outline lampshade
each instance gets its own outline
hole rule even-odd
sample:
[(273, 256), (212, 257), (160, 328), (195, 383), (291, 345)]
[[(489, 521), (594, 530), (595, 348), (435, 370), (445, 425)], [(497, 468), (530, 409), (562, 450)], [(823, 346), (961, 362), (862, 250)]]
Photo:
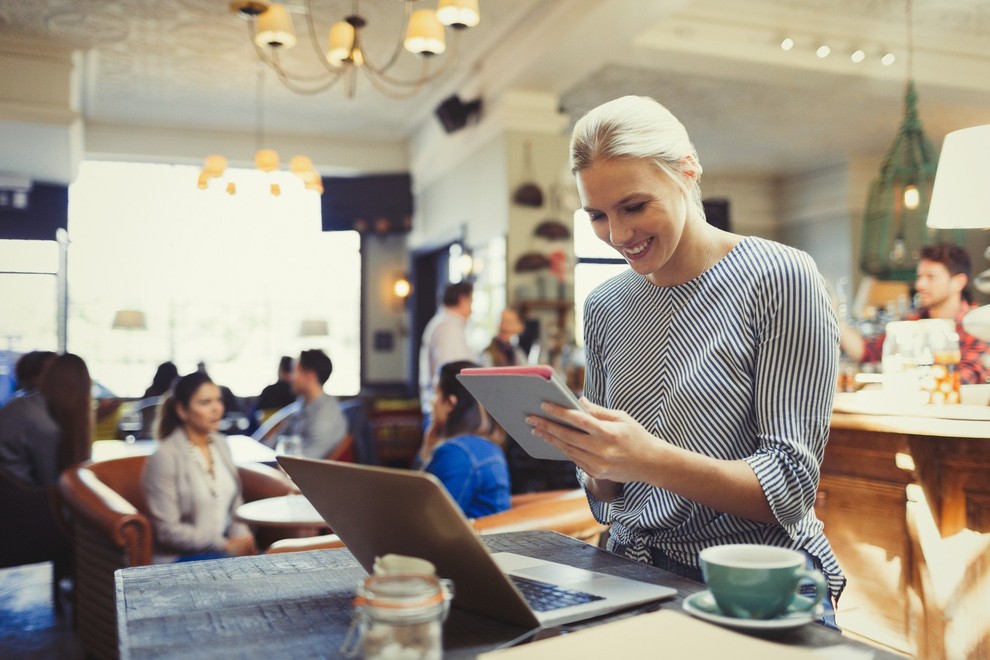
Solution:
[(445, 45), (444, 26), (437, 19), (436, 11), (426, 9), (421, 9), (414, 12), (410, 17), (404, 43), (405, 49), (412, 53), (425, 56), (440, 54), (445, 51)]
[(295, 46), (296, 40), (290, 16), (284, 6), (274, 2), (257, 18), (257, 31), (255, 37), (255, 43), (260, 47), (268, 46), (274, 48), (282, 47), (291, 48)]
[(480, 21), (480, 16), (478, 0), (440, 0), (436, 13), (438, 20), (444, 25), (457, 29), (462, 29), (476, 26)]
[(292, 157), (290, 164), (290, 170), (298, 175), (302, 175), (302, 173), (310, 171), (314, 169), (312, 161), (308, 156), (302, 155), (297, 155)]
[(301, 322), (299, 334), (300, 337), (310, 337), (327, 336), (329, 332), (328, 322), (323, 319), (305, 319)]
[(928, 227), (943, 228), (990, 228), (990, 124), (953, 131), (945, 137), (938, 165), (932, 198), (927, 221)]
[(259, 149), (255, 156), (255, 166), (259, 169), (265, 172), (270, 172), (279, 168), (279, 158), (277, 152), (271, 149)]
[(328, 51), (326, 57), (328, 61), (335, 66), (341, 66), (351, 58), (355, 35), (355, 29), (352, 25), (345, 21), (340, 21), (332, 25), (328, 37)]
[(143, 311), (130, 309), (123, 309), (116, 312), (113, 320), (112, 329), (143, 330), (147, 329), (146, 318)]
[(203, 173), (208, 177), (217, 177), (222, 176), (228, 165), (228, 162), (226, 158), (220, 155), (209, 155), (206, 159), (203, 169)]

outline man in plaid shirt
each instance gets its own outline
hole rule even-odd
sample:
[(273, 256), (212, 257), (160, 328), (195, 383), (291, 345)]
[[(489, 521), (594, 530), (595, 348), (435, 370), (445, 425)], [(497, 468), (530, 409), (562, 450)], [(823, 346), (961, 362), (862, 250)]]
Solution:
[[(986, 362), (990, 356), (990, 344), (966, 333), (962, 325), (962, 319), (972, 307), (966, 289), (970, 277), (971, 265), (969, 256), (965, 250), (953, 244), (938, 244), (922, 247), (915, 283), (915, 289), (920, 299), (921, 308), (908, 316), (906, 320), (914, 320), (930, 318), (955, 320), (961, 351), (960, 380), (962, 384), (981, 384), (990, 382), (990, 371)], [(844, 325), (840, 325), (842, 348), (850, 358), (859, 362), (881, 362), (884, 334), (865, 341), (855, 330)]]

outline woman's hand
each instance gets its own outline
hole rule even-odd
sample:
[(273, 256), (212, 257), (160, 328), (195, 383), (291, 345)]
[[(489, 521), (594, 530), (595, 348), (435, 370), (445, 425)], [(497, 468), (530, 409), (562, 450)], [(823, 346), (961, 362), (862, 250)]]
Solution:
[(228, 538), (225, 545), (225, 552), (230, 555), (237, 556), (254, 555), (258, 552), (254, 537), (249, 534), (242, 536)]
[[(558, 448), (597, 483), (587, 484), (597, 497), (596, 489), (601, 488), (604, 502), (614, 498), (618, 488), (609, 488), (605, 481), (616, 482), (640, 481), (657, 484), (656, 463), (667, 445), (644, 428), (626, 413), (601, 407), (582, 397), (581, 401), (584, 411), (571, 410), (548, 402), (542, 405), (542, 409), (550, 418), (531, 416), (526, 421), (534, 427), (533, 433)], [(562, 421), (583, 431), (576, 431), (553, 420)]]
[(545, 417), (529, 416), (526, 421), (534, 427), (533, 433), (557, 447), (592, 478), (586, 484), (591, 494), (601, 501), (610, 502), (618, 495), (617, 483), (641, 482), (673, 492), (710, 508), (757, 521), (773, 523), (777, 522), (756, 475), (747, 463), (741, 460), (721, 460), (674, 446), (651, 434), (625, 412), (602, 408), (582, 398), (583, 412), (544, 402), (542, 409), (548, 416), (567, 423), (585, 432), (576, 431)]

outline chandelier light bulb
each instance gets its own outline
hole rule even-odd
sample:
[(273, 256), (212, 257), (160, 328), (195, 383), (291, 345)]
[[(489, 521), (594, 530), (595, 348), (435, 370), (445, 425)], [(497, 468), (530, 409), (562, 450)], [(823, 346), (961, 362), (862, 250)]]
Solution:
[(480, 20), (478, 0), (440, 0), (435, 14), (441, 24), (456, 29), (463, 29), (476, 26)]
[(266, 11), (258, 16), (256, 29), (255, 42), (259, 47), (279, 48), (284, 47), (288, 49), (294, 47), (297, 41), (294, 32), (291, 19), (285, 7), (277, 3), (272, 3)]
[(290, 169), (293, 173), (300, 174), (314, 170), (312, 161), (308, 156), (302, 155), (295, 155), (290, 162)]
[(789, 37), (785, 37), (780, 43), (780, 49), (786, 52), (789, 51), (793, 48), (795, 44), (794, 40)]
[(817, 48), (816, 53), (817, 57), (823, 59), (829, 56), (831, 52), (831, 48), (826, 44), (822, 44)]
[(917, 209), (920, 203), (920, 195), (918, 189), (915, 185), (911, 184), (906, 186), (903, 192), (903, 198), (904, 206), (911, 211)]
[(860, 63), (864, 61), (866, 56), (865, 52), (861, 49), (857, 49), (851, 53), (850, 58), (853, 63)]
[(435, 11), (427, 9), (418, 9), (410, 17), (404, 43), (406, 50), (416, 55), (428, 56), (440, 54), (445, 51), (445, 43), (444, 26), (439, 21)]
[(896, 60), (895, 55), (891, 52), (886, 52), (881, 59), (881, 64), (885, 66), (889, 66), (893, 64)]
[(231, 196), (236, 194), (236, 187), (235, 183), (231, 181), (227, 184), (226, 188), (226, 192)]

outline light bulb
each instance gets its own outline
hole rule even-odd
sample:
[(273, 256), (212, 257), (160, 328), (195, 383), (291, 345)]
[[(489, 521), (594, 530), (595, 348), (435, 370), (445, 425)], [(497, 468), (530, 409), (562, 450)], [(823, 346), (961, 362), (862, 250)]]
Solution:
[(780, 48), (784, 51), (790, 51), (794, 47), (795, 43), (793, 39), (787, 37), (782, 40), (780, 44)]
[(918, 189), (914, 184), (906, 186), (903, 192), (903, 202), (905, 207), (910, 210), (914, 210), (917, 209), (920, 203), (920, 195)]
[(393, 291), (396, 296), (401, 299), (407, 298), (411, 292), (411, 284), (406, 278), (400, 278), (395, 281), (393, 288)]
[(824, 59), (824, 58), (828, 57), (831, 52), (831, 48), (826, 44), (822, 44), (816, 51), (816, 55), (820, 58)]
[(882, 56), (881, 60), (881, 64), (885, 66), (889, 66), (893, 64), (896, 60), (895, 54), (888, 52)]
[(852, 62), (856, 63), (860, 63), (865, 60), (866, 55), (864, 51), (859, 48), (851, 53), (850, 58)]

